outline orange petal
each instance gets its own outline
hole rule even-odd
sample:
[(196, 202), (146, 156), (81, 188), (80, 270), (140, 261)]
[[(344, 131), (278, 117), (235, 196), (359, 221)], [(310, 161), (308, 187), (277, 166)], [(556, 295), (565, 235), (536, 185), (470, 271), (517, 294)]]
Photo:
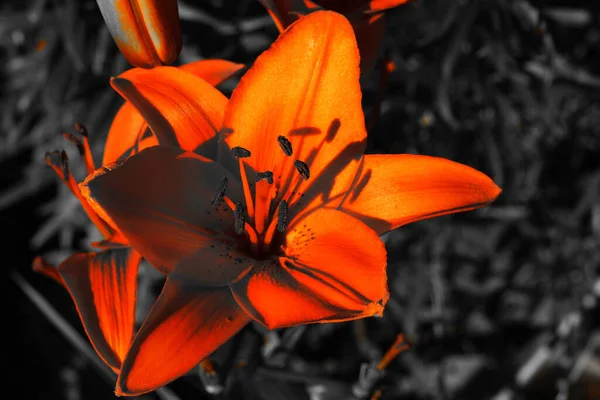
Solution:
[(329, 10), (337, 12), (344, 14), (349, 14), (354, 12), (365, 6), (369, 3), (369, 0), (318, 0), (318, 3), (323, 7)]
[(218, 86), (229, 79), (245, 67), (245, 64), (234, 63), (226, 60), (218, 59), (205, 59), (185, 64), (178, 67), (181, 70), (191, 73), (196, 76), (203, 79), (211, 85), (214, 86)]
[(159, 143), (169, 145), (177, 146), (190, 151), (198, 151), (200, 146), (205, 147), (216, 148), (216, 135), (221, 126), (225, 107), (228, 101), (224, 95), (205, 81), (192, 74), (173, 67), (157, 67), (150, 70), (132, 69), (111, 80), (112, 87), (116, 90), (135, 107), (149, 124)]
[(183, 375), (220, 346), (247, 324), (250, 319), (235, 303), (228, 288), (210, 289), (190, 285), (176, 279), (168, 278), (162, 292), (135, 338), (125, 360), (117, 382), (116, 395), (137, 395), (154, 390)]
[[(146, 122), (136, 109), (130, 103), (126, 102), (117, 113), (110, 128), (107, 138), (102, 165), (106, 165), (116, 161), (124, 157), (128, 157), (144, 149), (158, 144), (157, 138), (150, 134), (146, 133), (148, 126)], [(215, 59), (213, 60), (201, 60), (183, 65), (177, 68), (193, 74), (203, 79), (211, 85), (216, 86), (229, 79), (246, 66), (242, 64), (235, 63), (225, 60)]]
[(360, 318), (381, 313), (389, 296), (386, 281), (386, 253), (384, 245), (375, 232), (358, 220), (337, 210), (329, 209), (320, 209), (301, 221), (298, 226), (287, 233), (284, 251), (286, 255), (278, 261), (270, 260), (263, 261), (248, 275), (231, 286), (234, 296), (242, 308), (255, 319), (271, 329), (299, 324), (324, 321), (339, 321)]
[(427, 218), (483, 207), (494, 201), (501, 191), (488, 176), (470, 167), (442, 158), (404, 154), (399, 155), (365, 155), (361, 170), (340, 209), (360, 219), (380, 235), (399, 226)]
[(98, 5), (110, 32), (121, 51), (132, 65), (139, 67), (147, 68), (172, 63), (179, 54), (182, 45), (177, 2), (176, 0), (98, 0)]
[[(241, 185), (219, 164), (196, 154), (169, 147), (155, 146), (131, 157), (121, 165), (99, 170), (81, 185), (82, 193), (100, 215), (108, 215), (135, 248), (159, 270), (168, 273), (180, 266), (179, 272), (187, 276), (189, 272), (187, 261), (194, 260), (213, 245), (215, 252), (227, 250), (227, 243), (214, 241), (224, 228), (233, 230), (234, 224), (233, 213), (223, 204), (218, 207), (211, 206), (211, 200), (222, 178), (228, 177), (227, 196), (234, 199), (243, 199)], [(239, 256), (228, 250), (234, 259)], [(236, 265), (242, 270), (244, 265)]]
[[(348, 189), (347, 182), (354, 177), (366, 138), (359, 80), (359, 55), (352, 27), (344, 17), (333, 12), (317, 11), (300, 19), (281, 35), (271, 48), (262, 54), (241, 80), (234, 92), (227, 108), (224, 126), (233, 130), (226, 140), (230, 148), (240, 146), (251, 151), (253, 156), (243, 160), (256, 171), (272, 171), (279, 186), (278, 201), (293, 191), (304, 193), (311, 184), (317, 184), (318, 188), (304, 197), (300, 205), (294, 206), (294, 198), (290, 203), (290, 219), (299, 211), (311, 205), (322, 203), (321, 197), (327, 201)], [(293, 164), (296, 159), (308, 164), (310, 174), (308, 182), (301, 179)], [(281, 134), (292, 143), (293, 153), (290, 158), (281, 151), (277, 138)]]
[(370, 12), (380, 12), (397, 7), (410, 1), (411, 0), (372, 0), (368, 2), (369, 6)]
[(133, 333), (135, 318), (136, 283), (138, 266), (141, 259), (140, 254), (131, 248), (106, 250), (100, 253), (76, 253), (59, 265), (58, 269), (69, 292), (73, 299), (85, 330), (93, 346), (104, 362), (116, 372), (120, 367), (133, 337)]
[(143, 136), (148, 126), (145, 121), (139, 113), (130, 103), (126, 102), (118, 111), (111, 125), (106, 141), (102, 163), (103, 166), (117, 161), (123, 157), (127, 157), (138, 152), (139, 148), (136, 147)]
[(57, 268), (51, 264), (47, 262), (44, 258), (40, 256), (36, 256), (32, 263), (32, 269), (36, 272), (40, 273), (54, 280), (58, 283), (64, 286), (64, 282)]

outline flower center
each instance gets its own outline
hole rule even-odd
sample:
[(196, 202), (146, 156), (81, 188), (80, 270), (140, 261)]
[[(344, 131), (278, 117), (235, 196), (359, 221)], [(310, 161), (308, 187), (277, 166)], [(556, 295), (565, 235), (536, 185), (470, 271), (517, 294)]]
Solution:
[[(255, 179), (251, 185), (248, 177), (246, 165), (242, 159), (251, 157), (251, 152), (247, 149), (240, 147), (235, 147), (230, 150), (232, 155), (238, 159), (240, 175), (244, 194), (244, 201), (235, 202), (226, 195), (228, 180), (224, 177), (220, 182), (212, 198), (211, 205), (218, 207), (223, 200), (234, 213), (234, 228), (236, 239), (240, 248), (249, 252), (254, 259), (262, 259), (274, 254), (284, 244), (286, 231), (289, 221), (289, 209), (292, 196), (281, 196), (277, 202), (271, 201), (277, 197), (278, 185), (281, 180), (281, 175), (276, 180), (272, 171), (255, 171)], [(311, 177), (308, 165), (300, 160), (294, 160), (294, 166), (298, 174), (292, 178), (299, 184), (302, 179), (307, 180)], [(292, 144), (285, 136), (279, 136), (277, 140), (283, 153), (290, 158), (293, 154)], [(292, 192), (293, 196), (297, 192)]]

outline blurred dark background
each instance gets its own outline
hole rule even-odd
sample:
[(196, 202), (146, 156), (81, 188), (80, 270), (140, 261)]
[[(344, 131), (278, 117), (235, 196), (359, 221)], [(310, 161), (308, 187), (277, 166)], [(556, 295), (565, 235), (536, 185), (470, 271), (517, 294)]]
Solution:
[[(215, 363), (226, 392), (211, 396), (196, 370), (168, 386), (170, 391), (145, 395), (149, 399), (349, 399), (363, 364), (378, 360), (401, 332), (412, 346), (389, 365), (372, 399), (600, 399), (600, 12), (586, 2), (503, 0), (417, 0), (386, 13), (387, 33), (379, 65), (363, 84), (364, 111), (369, 125), (368, 153), (416, 153), (444, 157), (473, 166), (491, 176), (504, 190), (498, 200), (487, 209), (412, 224), (386, 235), (391, 296), (384, 318), (295, 328), (267, 334), (251, 324), (216, 353)], [(56, 264), (75, 251), (86, 250), (94, 232), (79, 205), (44, 162), (44, 152), (64, 148), (70, 156), (72, 172), (80, 182), (86, 175), (74, 147), (63, 139), (62, 132), (73, 132), (76, 121), (86, 125), (99, 162), (110, 123), (122, 100), (109, 86), (108, 79), (130, 68), (113, 43), (94, 0), (13, 0), (0, 3), (0, 220), (3, 263), (2, 289), (4, 305), (4, 370), (8, 372), (5, 391), (16, 389), (19, 398), (85, 400), (113, 398), (114, 381), (93, 362), (95, 354), (77, 347), (77, 341), (59, 329), (62, 322), (88, 343), (68, 293), (56, 283), (31, 271), (31, 260), (39, 254)], [(223, 58), (249, 65), (278, 36), (274, 24), (257, 0), (179, 0), (184, 46), (178, 64), (205, 58)], [(392, 60), (397, 68), (382, 86), (383, 60)], [(228, 95), (235, 86), (235, 80), (220, 87)], [(151, 294), (161, 285), (149, 284), (144, 287)], [(141, 279), (156, 279), (144, 269)], [(46, 308), (56, 309), (59, 319)]]

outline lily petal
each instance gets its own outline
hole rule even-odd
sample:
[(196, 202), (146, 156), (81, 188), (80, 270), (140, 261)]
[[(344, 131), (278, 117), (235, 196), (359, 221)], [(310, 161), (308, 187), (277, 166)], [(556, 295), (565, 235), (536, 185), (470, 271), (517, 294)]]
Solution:
[[(240, 183), (218, 163), (195, 154), (171, 147), (155, 146), (131, 157), (119, 166), (99, 170), (84, 181), (80, 186), (85, 197), (101, 216), (108, 215), (135, 248), (158, 269), (166, 273), (174, 271), (178, 265), (182, 266), (181, 273), (187, 276), (188, 263), (197, 261), (196, 255), (216, 244), (215, 239), (226, 228), (234, 229), (233, 213), (223, 204), (217, 207), (211, 205), (211, 200), (222, 178), (227, 177), (229, 181), (226, 194), (234, 199), (243, 199)], [(212, 252), (226, 251), (227, 243), (223, 243)], [(244, 265), (238, 265), (242, 270)]]
[(182, 45), (177, 2), (176, 0), (97, 0), (101, 12), (110, 32), (121, 51), (132, 65), (144, 68), (149, 68), (173, 62), (179, 54)]
[(102, 165), (107, 165), (136, 153), (142, 150), (142, 143), (147, 147), (158, 145), (158, 141), (153, 135), (149, 135), (146, 139), (142, 140), (148, 127), (147, 123), (135, 108), (127, 101), (118, 111), (111, 125), (107, 138), (104, 151)]
[[(252, 156), (243, 160), (256, 171), (272, 171), (279, 181), (278, 201), (293, 192), (304, 193), (310, 185), (316, 185), (314, 192), (306, 195), (301, 203), (291, 198), (290, 207), (291, 219), (299, 211), (311, 205), (324, 203), (321, 196), (327, 201), (348, 189), (347, 184), (354, 176), (364, 149), (366, 136), (359, 81), (359, 56), (354, 33), (347, 19), (335, 12), (317, 11), (302, 18), (285, 31), (271, 47), (259, 57), (234, 90), (226, 111), (224, 126), (233, 132), (225, 139), (230, 148), (238, 146), (251, 150)], [(304, 181), (294, 167), (294, 160), (304, 161), (310, 169), (310, 180)], [(278, 135), (283, 135), (292, 143), (293, 156), (286, 156), (279, 146)], [(301, 205), (292, 208), (294, 202)]]
[(148, 123), (160, 143), (179, 147), (191, 151), (197, 150), (201, 146), (210, 146), (215, 149), (216, 143), (210, 143), (211, 139), (215, 139), (217, 133), (221, 126), (224, 112), (228, 100), (222, 93), (202, 79), (190, 73), (174, 67), (157, 67), (150, 70), (132, 69), (111, 80), (112, 87), (135, 107)]
[(141, 259), (141, 254), (130, 248), (108, 250), (98, 253), (76, 253), (59, 265), (58, 270), (66, 287), (71, 295), (75, 304), (86, 332), (93, 346), (104, 362), (116, 372), (120, 367), (133, 337), (138, 266)]
[(372, 0), (368, 2), (369, 4), (369, 12), (380, 12), (397, 7), (410, 1), (411, 0)]
[(344, 14), (349, 14), (359, 10), (368, 4), (370, 0), (318, 0), (319, 4), (326, 9), (330, 10)]
[(485, 174), (465, 165), (441, 158), (417, 155), (403, 154), (399, 155), (365, 155), (363, 159), (364, 164), (356, 178), (353, 186), (339, 209), (361, 220), (380, 235), (388, 231), (409, 223), (442, 215), (475, 209), (486, 205), (494, 201), (502, 190)]
[(192, 62), (179, 66), (178, 69), (188, 72), (204, 80), (212, 86), (217, 86), (228, 80), (245, 67), (246, 65), (220, 59), (205, 59)]
[[(154, 146), (158, 144), (156, 137), (151, 134), (147, 134), (148, 125), (136, 108), (132, 106), (128, 101), (118, 111), (113, 121), (107, 137), (102, 165), (107, 165), (111, 163), (130, 156), (148, 147)], [(191, 73), (204, 80), (211, 85), (217, 86), (229, 79), (238, 72), (245, 67), (245, 65), (231, 62), (226, 60), (214, 59), (209, 60), (201, 60), (182, 65), (178, 68), (187, 72)]]
[(40, 273), (52, 279), (58, 283), (64, 286), (64, 282), (57, 268), (48, 262), (41, 256), (36, 256), (32, 263), (32, 269), (36, 272)]
[(117, 382), (116, 395), (137, 395), (151, 391), (166, 384), (184, 374), (219, 347), (248, 323), (250, 319), (235, 303), (228, 288), (216, 289), (208, 289), (187, 284), (182, 281), (169, 277), (158, 299), (134, 340), (124, 362)]
[(271, 329), (312, 322), (349, 320), (381, 313), (389, 296), (386, 280), (386, 253), (384, 245), (375, 232), (358, 220), (337, 210), (331, 209), (320, 209), (304, 219), (286, 235), (285, 256), (276, 261), (268, 260), (258, 264), (252, 272), (231, 286), (235, 299), (246, 312), (259, 322)]

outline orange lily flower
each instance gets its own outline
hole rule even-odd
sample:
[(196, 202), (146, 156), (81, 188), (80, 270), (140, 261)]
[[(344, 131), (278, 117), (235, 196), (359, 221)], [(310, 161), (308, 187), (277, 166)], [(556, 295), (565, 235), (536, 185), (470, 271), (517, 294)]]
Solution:
[[(113, 222), (108, 218), (99, 216), (83, 196), (69, 168), (65, 152), (54, 152), (47, 155), (47, 161), (62, 180), (79, 200), (90, 219), (102, 234), (105, 240), (91, 244), (101, 252), (77, 253), (68, 258), (57, 267), (52, 266), (41, 257), (36, 258), (33, 265), (34, 269), (54, 279), (61, 284), (70, 292), (78, 311), (86, 332), (93, 346), (101, 358), (113, 371), (117, 373), (132, 340), (134, 331), (137, 270), (142, 255), (130, 247), (128, 241)], [(112, 124), (107, 138), (102, 165), (107, 165), (135, 154), (143, 149), (157, 144), (156, 138), (147, 130), (148, 125), (132, 105), (126, 102), (118, 112)], [(223, 60), (202, 60), (181, 66), (179, 69), (203, 79), (207, 85), (217, 86), (245, 66)], [(65, 134), (66, 138), (77, 145), (84, 160), (88, 174), (93, 173), (95, 169), (86, 129), (82, 125), (76, 126), (83, 139), (70, 134)], [(184, 146), (191, 140), (186, 142), (182, 140)]]
[(177, 0), (97, 0), (98, 5), (110, 32), (122, 53), (131, 64), (138, 67), (148, 68), (172, 63), (180, 53), (182, 44)]
[(402, 5), (410, 0), (321, 0), (317, 1), (305, 0), (259, 0), (267, 10), (273, 19), (280, 32), (304, 15), (319, 10), (331, 10), (345, 15), (353, 26), (361, 56), (361, 73), (364, 77), (371, 71), (375, 64), (379, 55), (385, 31), (384, 11)]
[(193, 153), (169, 145), (152, 147), (90, 176), (79, 187), (97, 212), (109, 216), (145, 259), (169, 275), (160, 296), (138, 332), (123, 363), (115, 391), (119, 395), (136, 395), (153, 390), (186, 373), (253, 319), (271, 329), (307, 323), (344, 321), (382, 314), (389, 296), (386, 280), (386, 248), (378, 236), (404, 224), (426, 218), (481, 207), (493, 201), (501, 191), (490, 178), (475, 169), (444, 159), (414, 155), (364, 155), (366, 136), (359, 80), (359, 54), (353, 30), (345, 16), (329, 11), (319, 11), (302, 18), (283, 33), (269, 50), (260, 55), (235, 89), (230, 100), (192, 75), (171, 67), (131, 70), (113, 80), (113, 86), (139, 109), (163, 145), (173, 140), (172, 136), (206, 138)]

